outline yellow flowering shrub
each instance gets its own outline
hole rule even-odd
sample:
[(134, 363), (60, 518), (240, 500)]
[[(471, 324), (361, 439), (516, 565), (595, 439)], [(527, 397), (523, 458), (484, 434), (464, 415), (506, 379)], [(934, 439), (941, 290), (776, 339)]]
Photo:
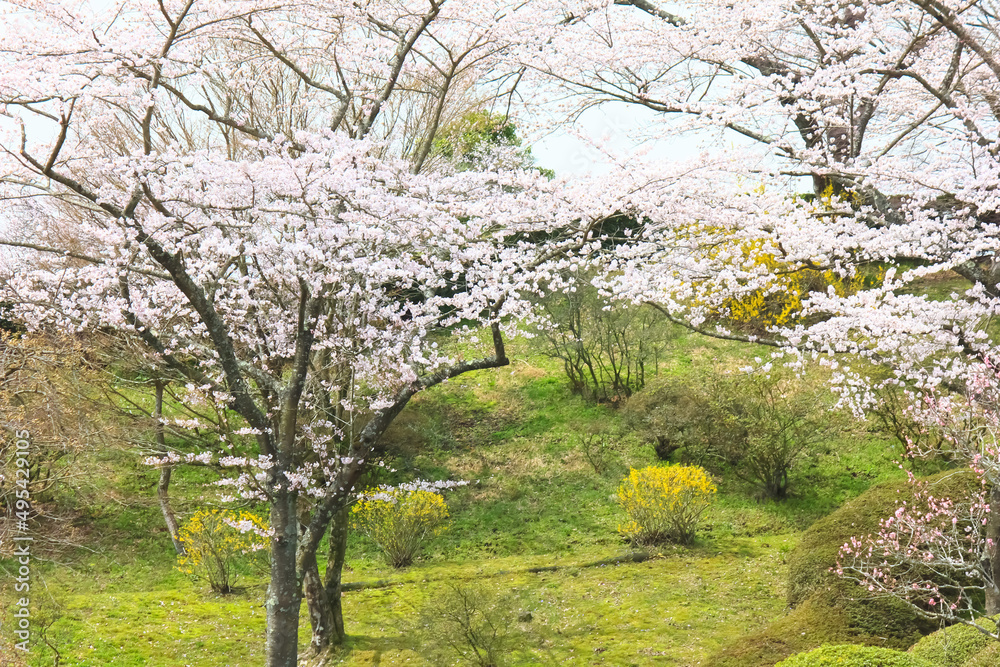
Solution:
[(449, 515), (446, 504), (440, 494), (423, 490), (392, 489), (376, 491), (363, 495), (352, 508), (352, 521), (354, 526), (373, 540), (383, 552), (392, 567), (402, 567), (411, 563), (421, 543), (427, 536), (439, 533), (444, 527)]
[[(762, 276), (767, 276), (767, 287), (748, 291), (736, 297), (724, 298), (710, 309), (711, 316), (744, 331), (759, 333), (778, 327), (790, 326), (803, 322), (803, 303), (812, 293), (833, 291), (837, 296), (846, 297), (883, 283), (886, 272), (885, 266), (872, 266), (849, 275), (844, 275), (824, 267), (788, 263), (783, 256), (783, 250), (769, 239), (746, 239), (728, 230), (710, 227), (697, 229), (702, 235), (707, 230), (714, 239), (713, 243), (707, 245), (706, 256), (712, 259), (724, 255), (744, 270), (758, 270)], [(831, 184), (817, 197), (804, 200), (802, 205), (810, 207), (819, 218), (825, 213), (830, 214), (846, 206), (858, 206), (861, 202), (856, 194), (845, 191), (836, 192)]]
[(709, 504), (716, 488), (707, 472), (698, 466), (649, 466), (640, 470), (631, 468), (629, 475), (620, 485), (617, 494), (617, 500), (626, 512), (627, 521), (619, 527), (619, 532), (635, 543), (652, 544), (668, 540), (684, 544), (693, 541), (696, 526), (702, 514)]
[(845, 278), (830, 270), (819, 270), (803, 268), (792, 271), (774, 255), (761, 251), (759, 241), (745, 246), (744, 251), (755, 265), (766, 268), (769, 274), (781, 276), (770, 289), (757, 289), (739, 297), (726, 299), (715, 314), (745, 330), (756, 331), (765, 331), (774, 327), (789, 326), (800, 322), (804, 301), (813, 292), (826, 292), (831, 288), (840, 297), (852, 295), (881, 283), (885, 275), (885, 268), (879, 268), (873, 273), (858, 273)]
[(244, 511), (214, 509), (199, 511), (179, 529), (179, 538), (186, 552), (178, 556), (177, 567), (180, 571), (208, 582), (212, 590), (221, 593), (231, 593), (238, 577), (252, 567), (262, 565), (261, 561), (266, 561), (269, 529), (266, 522), (257, 515)]

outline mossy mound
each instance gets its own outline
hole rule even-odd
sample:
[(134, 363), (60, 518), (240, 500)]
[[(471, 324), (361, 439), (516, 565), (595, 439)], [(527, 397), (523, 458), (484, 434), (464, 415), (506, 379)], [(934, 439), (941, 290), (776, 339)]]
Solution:
[(794, 654), (816, 648), (824, 644), (847, 644), (888, 646), (897, 650), (905, 650), (921, 637), (914, 623), (910, 609), (901, 603), (889, 604), (884, 601), (830, 600), (825, 591), (819, 591), (794, 609), (759, 632), (743, 636), (708, 658), (704, 667), (769, 667)]
[(844, 645), (834, 646), (826, 645), (816, 649), (793, 656), (779, 663), (777, 667), (940, 667), (932, 663), (910, 654), (891, 649), (870, 646)]
[(848, 617), (842, 609), (830, 606), (818, 596), (807, 600), (783, 617), (773, 622), (762, 631), (743, 636), (720, 651), (710, 656), (705, 663), (705, 667), (761, 667), (770, 666), (791, 655), (812, 649), (824, 644), (841, 644), (858, 640), (850, 631)]
[[(880, 522), (895, 511), (900, 500), (904, 500), (911, 493), (908, 481), (900, 480), (876, 485), (826, 517), (815, 522), (804, 534), (789, 559), (789, 581), (787, 597), (790, 606), (795, 607), (818, 590), (827, 590), (834, 595), (845, 584), (855, 589), (853, 584), (843, 581), (829, 570), (836, 564), (840, 547), (852, 538), (878, 532)], [(943, 497), (967, 495), (973, 488), (974, 476), (964, 471), (947, 471), (922, 480), (934, 487), (934, 496)]]
[[(971, 660), (986, 649), (997, 642), (975, 628), (965, 625), (955, 625), (935, 632), (923, 638), (909, 650), (911, 654), (941, 667), (963, 667)], [(979, 623), (988, 630), (995, 631), (995, 625), (987, 619), (981, 619)]]
[[(813, 595), (822, 594), (830, 605), (843, 608), (849, 617), (853, 634), (886, 638), (882, 645), (903, 650), (923, 636), (938, 629), (934, 623), (920, 617), (903, 602), (889, 599), (864, 599), (862, 589), (851, 581), (836, 576), (830, 569), (835, 566), (840, 547), (852, 537), (877, 532), (881, 520), (893, 514), (899, 502), (911, 494), (910, 483), (898, 480), (875, 486), (809, 528), (789, 558), (788, 603), (794, 607)], [(924, 479), (926, 483), (933, 486), (935, 496), (962, 496), (971, 492), (974, 476), (963, 471), (949, 471)]]
[(992, 642), (991, 644), (971, 658), (966, 662), (962, 664), (962, 667), (995, 667), (1000, 664), (1000, 642)]
[[(905, 480), (876, 485), (809, 528), (790, 556), (788, 598), (792, 611), (763, 630), (740, 638), (708, 658), (705, 667), (769, 667), (791, 655), (827, 644), (871, 645), (905, 651), (923, 636), (937, 630), (937, 625), (920, 617), (902, 601), (883, 599), (864, 599), (862, 589), (851, 581), (839, 578), (829, 570), (836, 564), (839, 548), (853, 536), (860, 536), (877, 531), (881, 520), (894, 512), (902, 495), (909, 492), (909, 485)], [(927, 478), (927, 482), (935, 485), (935, 496), (966, 493), (971, 489), (972, 475), (952, 471)]]

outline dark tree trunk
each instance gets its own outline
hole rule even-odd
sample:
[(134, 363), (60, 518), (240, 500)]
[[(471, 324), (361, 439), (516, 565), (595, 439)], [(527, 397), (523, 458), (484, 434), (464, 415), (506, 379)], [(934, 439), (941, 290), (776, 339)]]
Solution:
[(310, 651), (314, 659), (319, 659), (317, 664), (322, 664), (322, 658), (332, 647), (341, 645), (346, 637), (342, 609), (342, 573), (345, 562), (349, 515), (346, 506), (334, 514), (330, 525), (329, 542), (329, 558), (324, 575), (321, 579), (315, 557), (307, 567), (304, 582), (304, 592), (308, 604), (312, 633)]
[(346, 559), (346, 551), (349, 523), (349, 513), (348, 508), (345, 504), (336, 514), (331, 525), (329, 545), (329, 559), (324, 578), (324, 587), (329, 601), (331, 614), (334, 621), (334, 630), (337, 644), (342, 643), (345, 638), (345, 634), (341, 600), (342, 594), (342, 574)]
[(309, 653), (312, 658), (316, 658), (327, 652), (331, 646), (337, 643), (335, 620), (330, 605), (315, 558), (304, 572), (304, 593), (307, 603), (312, 632)]
[(301, 587), (297, 577), (296, 559), (298, 527), (296, 494), (287, 490), (287, 480), (284, 485), (274, 491), (271, 507), (271, 523), (274, 534), (272, 538), (270, 578), (266, 603), (267, 630), (266, 637), (266, 667), (297, 667), (298, 624), (301, 601)]
[(987, 586), (985, 601), (987, 615), (993, 616), (1000, 613), (1000, 486), (994, 486), (991, 491), (990, 498), (990, 511), (987, 522), (986, 531), (986, 538), (992, 541), (992, 549), (987, 552), (987, 556), (992, 577), (992, 585)]

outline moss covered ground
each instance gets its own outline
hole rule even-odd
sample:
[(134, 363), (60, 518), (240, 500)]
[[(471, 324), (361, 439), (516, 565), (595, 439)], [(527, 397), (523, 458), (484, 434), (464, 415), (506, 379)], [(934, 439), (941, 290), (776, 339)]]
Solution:
[[(648, 549), (639, 554), (616, 533), (622, 516), (612, 497), (628, 467), (656, 463), (652, 447), (620, 428), (621, 416), (614, 406), (590, 405), (570, 393), (557, 365), (523, 340), (511, 352), (513, 367), (460, 378), (415, 398), (384, 442), (400, 475), (469, 480), (469, 485), (446, 494), (453, 520), (449, 529), (429, 542), (412, 566), (398, 571), (386, 566), (373, 543), (352, 535), (345, 578), (353, 588), (343, 598), (349, 640), (338, 656), (342, 665), (460, 664), (460, 655), (443, 653), (426, 623), (451, 587), (466, 585), (507, 594), (512, 615), (527, 619), (513, 624), (509, 662), (522, 665), (700, 665), (750, 644), (745, 640), (786, 622), (793, 644), (782, 655), (842, 639), (828, 622), (829, 636), (801, 638), (810, 630), (788, 612), (788, 564), (805, 529), (874, 484), (903, 477), (894, 460), (899, 453), (890, 440), (861, 424), (838, 435), (792, 473), (791, 497), (781, 502), (760, 501), (745, 484), (725, 474), (718, 476), (719, 493), (692, 546)], [(219, 596), (179, 572), (155, 498), (156, 472), (140, 467), (131, 453), (94, 454), (79, 463), (89, 478), (61, 508), (72, 542), (34, 563), (32, 590), (35, 629), (29, 665), (58, 665), (251, 666), (263, 662), (263, 579), (249, 575), (236, 595)], [(738, 352), (725, 343), (681, 336), (659, 371), (679, 374)], [(206, 470), (178, 471), (172, 490), (182, 519), (208, 503), (213, 493)], [(614, 434), (599, 473), (582, 451), (580, 434), (600, 427)], [(8, 641), (14, 591), (10, 583), (0, 583), (0, 635)], [(308, 641), (308, 622), (303, 608), (300, 642)]]

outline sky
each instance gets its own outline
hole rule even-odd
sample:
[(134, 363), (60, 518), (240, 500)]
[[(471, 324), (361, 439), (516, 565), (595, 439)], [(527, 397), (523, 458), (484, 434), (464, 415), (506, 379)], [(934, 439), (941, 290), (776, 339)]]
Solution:
[(671, 160), (684, 160), (694, 157), (707, 136), (674, 137), (669, 141), (639, 141), (632, 136), (649, 128), (658, 114), (637, 105), (620, 102), (610, 102), (598, 107), (593, 107), (584, 112), (571, 128), (564, 126), (550, 133), (529, 141), (538, 166), (554, 170), (559, 176), (569, 176), (604, 173), (610, 170), (614, 159), (586, 138), (590, 136), (621, 157), (633, 154), (640, 149), (646, 149), (663, 158)]

